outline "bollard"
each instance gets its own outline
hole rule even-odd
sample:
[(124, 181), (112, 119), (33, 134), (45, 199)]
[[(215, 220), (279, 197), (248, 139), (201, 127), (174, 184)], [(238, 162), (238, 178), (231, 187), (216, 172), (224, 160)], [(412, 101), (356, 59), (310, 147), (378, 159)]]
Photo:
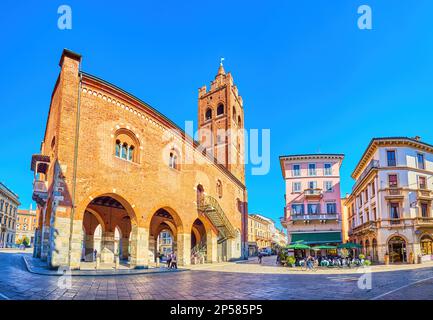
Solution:
[(98, 255), (96, 258), (96, 262), (95, 269), (98, 270), (100, 266), (100, 258)]

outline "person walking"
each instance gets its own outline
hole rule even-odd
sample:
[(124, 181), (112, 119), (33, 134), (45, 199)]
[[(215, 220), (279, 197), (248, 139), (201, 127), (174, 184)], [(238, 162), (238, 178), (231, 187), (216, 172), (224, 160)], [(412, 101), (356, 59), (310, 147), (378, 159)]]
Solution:
[(258, 260), (259, 264), (262, 264), (262, 260), (263, 256), (262, 252), (259, 252), (258, 255)]
[(171, 259), (171, 268), (177, 269), (177, 257), (175, 253), (173, 253)]
[(167, 264), (167, 268), (171, 269), (169, 268), (171, 268), (172, 254), (173, 253), (169, 253), (167, 256), (167, 262), (166, 260)]
[(97, 256), (97, 252), (98, 253), (96, 249), (94, 249), (93, 256), (94, 259), (92, 260), (96, 261)]

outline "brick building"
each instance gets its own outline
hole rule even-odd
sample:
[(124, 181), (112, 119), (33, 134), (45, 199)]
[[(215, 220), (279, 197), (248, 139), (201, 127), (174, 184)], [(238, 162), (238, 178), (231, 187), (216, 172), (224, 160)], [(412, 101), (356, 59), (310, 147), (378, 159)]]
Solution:
[[(223, 137), (218, 129), (244, 130), (243, 103), (230, 73), (225, 73), (222, 64), (208, 92), (205, 86), (199, 90), (198, 117), (200, 145), (165, 116), (149, 105), (118, 87), (80, 70), (81, 56), (68, 50), (64, 50), (60, 62), (61, 71), (55, 85), (40, 154), (33, 155), (31, 167), (35, 174), (33, 197), (38, 204), (39, 220), (34, 255), (45, 260), (53, 267), (66, 265), (78, 269), (83, 260), (91, 260), (94, 247), (94, 232), (99, 226), (102, 231), (100, 258), (102, 262), (112, 262), (117, 254), (132, 267), (146, 267), (154, 260), (160, 233), (164, 230), (170, 232), (179, 264), (191, 264), (191, 254), (196, 246), (206, 246), (206, 262), (246, 257), (247, 194), (243, 161), (243, 134), (228, 134)], [(119, 233), (119, 242), (115, 239)]]

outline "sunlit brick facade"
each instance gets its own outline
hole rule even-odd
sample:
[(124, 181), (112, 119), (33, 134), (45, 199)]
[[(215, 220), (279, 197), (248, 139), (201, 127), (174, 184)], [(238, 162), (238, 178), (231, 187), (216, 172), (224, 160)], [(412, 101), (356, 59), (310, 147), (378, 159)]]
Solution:
[[(100, 226), (102, 234), (100, 256), (101, 262), (113, 262), (117, 256), (131, 267), (142, 268), (155, 262), (160, 233), (165, 230), (173, 237), (173, 250), (177, 253), (179, 264), (191, 264), (191, 253), (198, 248), (205, 253), (207, 262), (238, 259), (246, 256), (247, 191), (245, 185), (243, 164), (217, 163), (216, 159), (170, 120), (149, 105), (114, 85), (80, 70), (81, 56), (65, 49), (60, 60), (61, 70), (53, 91), (41, 152), (32, 158), (32, 169), (35, 173), (33, 198), (38, 202), (39, 222), (36, 234), (35, 256), (40, 257), (53, 267), (65, 265), (78, 269), (81, 263), (93, 260), (95, 230)], [(208, 92), (204, 86), (199, 91), (199, 129), (206, 126), (216, 133), (213, 119), (205, 118), (206, 109), (220, 107), (219, 114), (214, 113), (216, 125), (223, 118), (226, 128), (234, 126), (243, 128), (243, 105), (232, 78), (221, 67)], [(232, 121), (233, 109), (242, 121)], [(243, 150), (243, 140), (239, 140), (240, 146), (237, 150)]]

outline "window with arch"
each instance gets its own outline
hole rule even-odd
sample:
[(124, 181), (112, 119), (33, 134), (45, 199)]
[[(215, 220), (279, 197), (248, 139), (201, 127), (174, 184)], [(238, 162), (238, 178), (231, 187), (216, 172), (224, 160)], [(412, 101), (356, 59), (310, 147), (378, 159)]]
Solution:
[(217, 107), (217, 115), (220, 115), (224, 113), (224, 106), (221, 102)]
[(216, 187), (217, 194), (219, 198), (222, 198), (223, 194), (222, 184), (220, 180), (218, 178), (217, 182)]
[(232, 117), (235, 122), (236, 120), (237, 116), (236, 118), (237, 114), (236, 116), (236, 110), (234, 106), (233, 107), (233, 116)]
[(169, 167), (173, 169), (179, 169), (178, 159), (178, 155), (173, 151), (171, 151), (169, 155)]
[(211, 120), (212, 118), (212, 110), (211, 108), (207, 108), (205, 114), (205, 120)]
[(242, 123), (241, 118), (242, 117), (238, 116), (238, 126), (240, 127)]
[(115, 156), (121, 159), (128, 161), (134, 162), (138, 162), (139, 159), (137, 151), (138, 150), (139, 142), (134, 133), (129, 130), (125, 129), (121, 129), (116, 132), (115, 143)]

